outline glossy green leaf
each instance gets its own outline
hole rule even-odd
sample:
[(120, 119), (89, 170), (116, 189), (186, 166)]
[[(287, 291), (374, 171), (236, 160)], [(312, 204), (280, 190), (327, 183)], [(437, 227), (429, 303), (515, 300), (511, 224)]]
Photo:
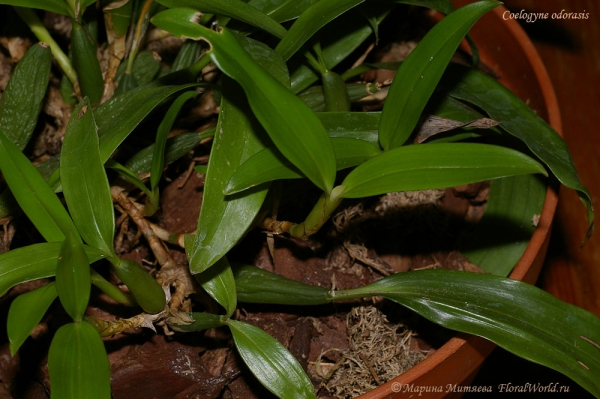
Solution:
[[(189, 133), (184, 133), (171, 138), (167, 139), (165, 150), (165, 163), (169, 164), (182, 157), (191, 151), (200, 143), (201, 139), (200, 135), (194, 131)], [(132, 156), (124, 165), (130, 171), (137, 174), (150, 172), (151, 168), (154, 149), (154, 144), (152, 144)]]
[(90, 269), (88, 259), (81, 242), (77, 241), (73, 234), (68, 234), (61, 248), (56, 267), (56, 290), (60, 300), (67, 313), (78, 323), (80, 321), (87, 307), (91, 290)]
[(59, 14), (67, 16), (72, 16), (72, 12), (66, 1), (62, 0), (46, 0), (42, 1), (38, 0), (0, 0), (0, 4), (10, 5), (17, 6), (24, 8), (31, 8), (40, 9), (53, 12)]
[(103, 164), (100, 158), (99, 143), (93, 111), (88, 100), (84, 99), (74, 110), (67, 127), (62, 148), (60, 163), (60, 173), (64, 196), (72, 218), (79, 232), (87, 244), (101, 250), (108, 256), (114, 255), (113, 243), (114, 235), (114, 213), (110, 188)]
[(92, 105), (98, 104), (102, 96), (104, 84), (100, 67), (99, 62), (96, 56), (96, 44), (90, 35), (86, 26), (82, 26), (77, 22), (73, 21), (73, 28), (71, 32), (71, 46), (73, 61), (73, 66), (76, 70), (81, 90), (84, 96), (88, 96)]
[(323, 88), (326, 110), (330, 112), (350, 112), (350, 99), (346, 89), (344, 81), (340, 75), (331, 71), (327, 71), (322, 77)]
[(51, 399), (79, 398), (94, 399), (111, 399), (110, 374), (110, 366), (104, 345), (97, 331), (87, 322), (67, 324), (61, 327), (56, 333), (51, 344), (48, 357), (48, 366), (51, 382)]
[(470, 4), (454, 11), (433, 27), (405, 60), (400, 67), (390, 88), (382, 113), (380, 125), (380, 143), (385, 150), (394, 149), (404, 144), (417, 124), (423, 110), (439, 81), (450, 60), (461, 41), (473, 24), (484, 14), (499, 5), (500, 3), (488, 0)]
[(0, 99), (0, 128), (19, 149), (23, 150), (29, 141), (36, 125), (48, 85), (52, 60), (51, 49), (46, 45), (39, 43), (33, 45), (22, 58), (12, 72), (10, 79)]
[(362, 140), (370, 143), (376, 145), (378, 144), (378, 129), (381, 112), (318, 112), (317, 116), (325, 128), (330, 138), (344, 138)]
[(6, 136), (0, 129), (0, 168), (9, 187), (20, 206), (24, 212), (47, 241), (63, 241), (68, 231), (77, 231), (66, 210), (52, 189), (32, 164)]
[(186, 102), (197, 95), (197, 92), (193, 91), (189, 91), (179, 95), (176, 100), (172, 103), (160, 124), (157, 131), (152, 161), (151, 176), (151, 189), (155, 190), (158, 186), (165, 163), (165, 150), (167, 137), (181, 109)]
[[(374, 19), (380, 24), (393, 6), (393, 2), (369, 2), (350, 10), (341, 17), (335, 19), (325, 26), (320, 32), (323, 61), (329, 68), (333, 68), (343, 61), (365, 41), (373, 32), (370, 20)], [(300, 52), (289, 61), (296, 66), (290, 68), (292, 75), (292, 91), (296, 93), (302, 92), (319, 79), (319, 75), (314, 70), (306, 61), (304, 55)]]
[[(234, 172), (225, 189), (225, 193), (230, 195), (263, 183), (281, 179), (286, 179), (303, 178), (302, 173), (285, 159), (276, 149), (270, 148), (266, 148), (253, 156), (245, 162)], [(352, 138), (341, 137), (331, 138), (332, 144), (336, 158), (336, 169), (340, 170), (358, 165), (380, 154), (381, 150), (375, 145), (365, 141)]]
[(115, 0), (103, 7), (105, 19), (105, 23), (107, 31), (107, 36), (109, 36), (109, 42), (111, 41), (110, 37), (122, 37), (128, 33), (132, 18), (133, 2), (131, 1), (124, 1)]
[(306, 305), (317, 305), (324, 304), (329, 302), (328, 296), (329, 290), (326, 288), (306, 284), (285, 278), (274, 273), (269, 272), (254, 266), (238, 264), (232, 265), (239, 302), (254, 303), (262, 303), (305, 306)]
[(12, 357), (16, 354), (18, 350), (41, 320), (48, 309), (58, 295), (55, 287), (55, 283), (52, 282), (41, 287), (18, 296), (11, 304), (7, 319), (7, 332), (10, 344), (10, 350)]
[(175, 59), (171, 67), (171, 71), (177, 71), (182, 69), (188, 67), (193, 64), (198, 60), (201, 55), (203, 48), (202, 43), (194, 40), (186, 40), (182, 46)]
[(450, 95), (457, 98), (473, 104), (487, 112), (491, 118), (500, 122), (503, 129), (524, 142), (529, 148), (550, 170), (562, 184), (578, 192), (579, 197), (586, 207), (589, 227), (586, 239), (593, 233), (594, 215), (591, 195), (585, 186), (580, 181), (568, 148), (557, 132), (515, 95), (495, 80), (482, 73), (457, 66), (453, 66), (445, 78), (451, 88)]
[(237, 304), (236, 287), (232, 271), (226, 257), (221, 257), (213, 266), (201, 273), (195, 275), (196, 280), (200, 283), (204, 290), (226, 310), (225, 316), (228, 318), (232, 316), (236, 309)]
[(171, 96), (181, 91), (198, 86), (196, 83), (173, 86), (169, 85), (159, 85), (160, 83), (156, 81), (155, 85), (148, 87), (140, 87), (118, 96), (114, 97), (94, 110), (94, 114), (98, 128), (98, 133), (100, 140), (100, 149), (101, 159), (104, 163), (112, 154), (125, 138), (159, 105)]
[(249, 227), (260, 209), (266, 195), (267, 187), (261, 187), (246, 195), (233, 198), (225, 198), (224, 189), (235, 169), (251, 156), (262, 149), (263, 145), (259, 137), (264, 134), (257, 122), (251, 116), (248, 105), (244, 102), (241, 88), (228, 78), (223, 81), (223, 95), (220, 108), (220, 115), (208, 165), (204, 188), (203, 205), (200, 212), (196, 234), (191, 244), (186, 247), (192, 273), (200, 273), (222, 258), (238, 241)]
[(270, 17), (259, 11), (253, 7), (240, 0), (156, 0), (160, 3), (170, 8), (179, 7), (187, 7), (205, 13), (215, 14), (229, 17), (244, 22), (268, 32), (279, 38), (284, 37), (287, 33), (286, 29)]
[(119, 86), (115, 92), (119, 94), (126, 92), (135, 87), (141, 86), (150, 82), (157, 76), (161, 68), (160, 59), (155, 52), (149, 50), (145, 50), (138, 53), (135, 57), (132, 69), (130, 74), (127, 74), (127, 63), (122, 63), (119, 67), (117, 75)]
[[(134, 172), (122, 165), (117, 162), (113, 159), (109, 159), (105, 164), (106, 167), (115, 170), (122, 178), (142, 191), (148, 196), (152, 196), (151, 192), (145, 184)], [(150, 164), (148, 170), (149, 170), (151, 166)]]
[(338, 291), (335, 296), (337, 300), (371, 296), (383, 296), (411, 309), (428, 319), (447, 328), (484, 337), (521, 357), (554, 369), (566, 375), (599, 398), (600, 389), (597, 384), (600, 379), (600, 318), (582, 309), (558, 300), (551, 295), (529, 284), (506, 278), (485, 274), (443, 270), (426, 270), (392, 275), (368, 286), (354, 290)]
[(545, 169), (535, 160), (519, 152), (505, 147), (471, 143), (441, 143), (404, 146), (383, 153), (357, 167), (345, 179), (342, 184), (345, 188), (341, 195), (345, 198), (357, 198), (399, 191), (409, 191), (451, 187), (501, 177), (535, 173), (546, 174)]
[(473, 231), (462, 240), (461, 253), (477, 266), (490, 273), (507, 277), (523, 254), (535, 229), (534, 219), (540, 216), (546, 193), (546, 181), (538, 176), (526, 175), (493, 180), (490, 183), (490, 190), (484, 215)]
[(176, 331), (185, 332), (200, 331), (212, 328), (216, 328), (225, 325), (225, 317), (202, 312), (188, 312), (190, 313), (178, 314), (171, 314), (166, 321), (170, 328)]
[(352, 8), (363, 2), (365, 0), (322, 0), (311, 5), (307, 10), (302, 13), (279, 43), (275, 50), (283, 56), (284, 60), (287, 60), (303, 46), (317, 31), (335, 18)]
[[(190, 269), (194, 273), (200, 273), (223, 257), (238, 241), (245, 233), (258, 213), (266, 195), (267, 187), (258, 188), (252, 192), (242, 196), (225, 198), (224, 189), (231, 175), (240, 164), (264, 147), (264, 142), (269, 140), (258, 122), (252, 117), (252, 113), (245, 100), (241, 87), (228, 78), (224, 78), (219, 120), (206, 173), (203, 203), (200, 213), (195, 239), (186, 241), (186, 251), (190, 260)], [(254, 41), (242, 38), (242, 43), (254, 60), (268, 68), (268, 72), (286, 84), (289, 79), (285, 65), (281, 59), (271, 55), (272, 51)]]
[(299, 17), (311, 4), (312, 0), (285, 0), (281, 1), (263, 0), (249, 0), (248, 4), (269, 16), (278, 22), (285, 22)]
[[(319, 113), (326, 111), (326, 106), (323, 86), (313, 86), (297, 95), (297, 96), (314, 111)], [(350, 102), (355, 102), (378, 92), (379, 90), (375, 84), (355, 83), (350, 83), (345, 85)], [(378, 126), (376, 128), (378, 131)]]
[(113, 264), (116, 275), (128, 288), (135, 299), (145, 312), (152, 314), (158, 313), (164, 310), (166, 303), (165, 293), (159, 283), (138, 263), (131, 259), (114, 259), (110, 259)]
[(184, 32), (187, 37), (206, 40), (213, 46), (209, 56), (221, 70), (239, 83), (243, 88), (253, 112), (280, 151), (318, 187), (328, 192), (332, 189), (335, 176), (335, 160), (332, 147), (324, 129), (312, 111), (290, 91), (257, 63), (253, 59), (243, 48), (234, 33), (224, 28), (218, 33), (194, 23), (197, 16), (189, 9), (171, 9), (160, 13), (153, 18), (153, 23), (163, 29), (180, 33)]
[(284, 399), (315, 398), (312, 384), (299, 363), (287, 349), (273, 337), (257, 327), (249, 324), (229, 319), (227, 323), (231, 330), (238, 352), (250, 370), (265, 387), (279, 398)]
[[(4, 294), (7, 290), (16, 285), (25, 282), (54, 276), (62, 242), (52, 242), (50, 243), (42, 243), (14, 249), (0, 255), (0, 295)], [(100, 259), (104, 258), (104, 255), (94, 248), (87, 246), (83, 246), (87, 255), (90, 264)]]

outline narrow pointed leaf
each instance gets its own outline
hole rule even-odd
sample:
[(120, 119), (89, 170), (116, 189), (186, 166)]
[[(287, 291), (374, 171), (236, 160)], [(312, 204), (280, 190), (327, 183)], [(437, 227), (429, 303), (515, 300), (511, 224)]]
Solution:
[(306, 306), (307, 305), (320, 305), (330, 302), (328, 296), (329, 290), (323, 287), (315, 286), (288, 279), (278, 275), (253, 266), (238, 264), (232, 264), (238, 298), (240, 302), (277, 304)]
[[(373, 32), (370, 20), (375, 19), (379, 25), (394, 6), (392, 2), (369, 2), (364, 5), (360, 5), (354, 9), (350, 10), (342, 16), (333, 20), (320, 31), (323, 61), (329, 68), (333, 68), (343, 61), (365, 41)], [(289, 62), (295, 66), (290, 67), (292, 78), (292, 92), (297, 93), (301, 92), (319, 79), (319, 75), (308, 65), (302, 52), (298, 52)]]
[[(152, 197), (152, 193), (140, 178), (134, 172), (110, 158), (105, 164), (106, 167), (114, 170), (125, 180), (133, 185), (137, 188), (144, 192), (148, 197)], [(150, 167), (147, 169), (150, 170)]]
[(235, 283), (232, 271), (226, 257), (223, 257), (210, 268), (199, 274), (195, 275), (196, 280), (200, 283), (204, 290), (226, 310), (225, 316), (229, 319), (235, 311), (237, 306), (237, 300)]
[(172, 313), (167, 319), (167, 323), (173, 330), (183, 332), (201, 331), (207, 329), (220, 327), (225, 325), (224, 318), (225, 317), (207, 313), (193, 312), (173, 315)]
[[(62, 244), (62, 242), (52, 242), (48, 243), (37, 244), (15, 249), (0, 255), (0, 295), (4, 294), (7, 290), (16, 285), (25, 282), (54, 276), (56, 271), (56, 266)], [(84, 246), (89, 264), (101, 259), (105, 256), (97, 250), (88, 246)]]
[(374, 145), (378, 145), (378, 129), (381, 112), (318, 112), (317, 116), (325, 128), (330, 138), (348, 138), (366, 141)]
[(165, 162), (165, 150), (167, 137), (180, 110), (187, 101), (198, 94), (194, 91), (181, 93), (169, 108), (158, 128), (157, 135), (155, 142), (151, 173), (151, 189), (155, 190), (158, 186)]
[(63, 205), (45, 180), (31, 163), (0, 129), (0, 168), (9, 187), (21, 208), (47, 241), (62, 241), (69, 230), (76, 231), (75, 227)]
[(593, 231), (594, 221), (594, 215), (591, 195), (585, 186), (580, 181), (574, 164), (569, 151), (564, 141), (557, 132), (515, 95), (495, 80), (482, 73), (453, 65), (446, 78), (451, 88), (450, 95), (473, 104), (487, 112), (491, 118), (500, 122), (502, 128), (512, 135), (523, 141), (529, 148), (550, 170), (562, 184), (577, 191), (580, 199), (587, 208), (588, 224), (587, 240)]
[(279, 38), (284, 37), (287, 32), (286, 29), (273, 19), (255, 8), (240, 0), (157, 0), (157, 2), (170, 8), (179, 7), (187, 7), (205, 13), (215, 14), (229, 17), (244, 22), (268, 32)]
[(224, 81), (219, 120), (206, 175), (203, 202), (200, 212), (196, 234), (190, 245), (186, 244), (186, 251), (190, 260), (190, 270), (194, 273), (199, 273), (205, 270), (220, 259), (234, 246), (251, 224), (263, 203), (268, 187), (261, 187), (250, 193), (234, 198), (226, 198), (224, 192), (227, 182), (237, 167), (254, 154), (262, 149), (263, 145), (260, 139), (261, 129), (256, 120), (252, 118), (247, 105), (236, 97), (242, 99), (240, 87), (228, 78)]
[(26, 293), (19, 295), (11, 304), (7, 319), (7, 332), (10, 344), (11, 355), (14, 356), (20, 347), (39, 323), (50, 306), (58, 295), (55, 286), (55, 282), (50, 283)]
[(352, 297), (383, 296), (411, 309), (430, 320), (447, 328), (484, 337), (519, 356), (554, 369), (566, 375), (596, 396), (600, 397), (598, 382), (600, 378), (600, 319), (587, 311), (559, 300), (540, 289), (528, 284), (507, 278), (484, 274), (443, 270), (427, 270), (392, 275), (368, 286), (353, 290), (336, 292), (336, 299), (348, 299)]
[(351, 172), (341, 184), (347, 187), (341, 195), (345, 198), (357, 198), (399, 191), (409, 191), (451, 187), (501, 177), (537, 173), (546, 174), (545, 169), (535, 160), (517, 151), (503, 147), (483, 144), (465, 143), (441, 143), (404, 146), (381, 154), (359, 166)]
[(60, 253), (56, 267), (56, 290), (59, 296), (61, 302), (66, 311), (76, 322), (80, 321), (87, 307), (91, 290), (90, 269), (89, 262), (82, 243), (76, 240), (73, 234), (69, 234), (61, 247)]
[(19, 149), (23, 150), (29, 141), (37, 122), (49, 81), (52, 56), (50, 48), (46, 45), (39, 43), (33, 45), (22, 58), (14, 69), (0, 100), (0, 128)]
[(187, 89), (199, 86), (195, 83), (172, 86), (173, 85), (161, 85), (157, 82), (157, 86), (141, 87), (118, 96), (103, 104), (93, 111), (96, 119), (98, 127), (98, 133), (100, 141), (100, 151), (101, 159), (104, 163), (112, 154), (121, 143), (155, 108), (172, 95)]
[[(301, 172), (290, 163), (274, 148), (266, 148), (253, 156), (241, 165), (235, 172), (229, 181), (225, 190), (226, 195), (233, 194), (257, 185), (275, 180), (301, 178), (305, 177)], [(340, 170), (358, 165), (380, 154), (381, 150), (375, 145), (366, 141), (343, 137), (330, 138), (336, 158), (336, 169)]]
[(60, 167), (61, 180), (65, 199), (74, 222), (86, 243), (102, 251), (108, 256), (114, 255), (113, 243), (114, 231), (114, 213), (109, 184), (100, 155), (98, 136), (93, 112), (88, 100), (84, 99), (75, 109), (67, 126), (61, 154)]
[(264, 386), (279, 398), (284, 399), (315, 398), (312, 384), (299, 363), (284, 346), (271, 336), (257, 327), (241, 322), (229, 319), (227, 323), (231, 330), (238, 352), (250, 370)]
[(365, 0), (320, 0), (303, 12), (277, 46), (276, 51), (281, 54), (286, 61), (303, 46), (317, 31), (335, 18), (352, 8), (363, 2)]
[(51, 344), (48, 359), (48, 368), (52, 383), (51, 392), (51, 399), (77, 398), (96, 399), (111, 399), (110, 374), (110, 366), (104, 345), (97, 331), (87, 322), (65, 324), (56, 333)]
[(89, 34), (87, 26), (83, 26), (74, 21), (71, 36), (71, 47), (73, 59), (73, 66), (76, 70), (81, 90), (84, 96), (88, 96), (93, 106), (101, 100), (103, 89), (103, 80), (99, 62), (96, 56), (96, 43)]
[(249, 0), (248, 4), (269, 16), (278, 22), (285, 22), (299, 17), (311, 4), (311, 0), (291, 0), (277, 1), (275, 2), (267, 0)]
[(396, 148), (404, 144), (411, 134), (417, 123), (426, 104), (438, 83), (446, 67), (461, 41), (473, 24), (484, 14), (499, 5), (500, 3), (488, 0), (470, 4), (454, 11), (433, 27), (401, 65), (390, 88), (382, 113), (380, 125), (380, 143), (385, 150)]
[(17, 6), (24, 8), (32, 8), (45, 10), (60, 14), (67, 16), (72, 16), (72, 12), (66, 1), (62, 0), (47, 0), (43, 1), (37, 0), (1, 0), (0, 4), (10, 5)]
[(210, 54), (211, 58), (220, 69), (239, 83), (243, 88), (253, 112), (280, 151), (316, 185), (328, 193), (332, 189), (335, 176), (335, 159), (331, 145), (323, 127), (314, 113), (290, 91), (257, 63), (253, 59), (244, 49), (233, 32), (224, 28), (217, 32), (205, 28), (195, 23), (197, 15), (190, 9), (171, 9), (160, 13), (153, 18), (153, 23), (163, 29), (170, 31), (185, 32), (185, 36), (197, 39), (203, 38), (211, 44), (212, 48)]

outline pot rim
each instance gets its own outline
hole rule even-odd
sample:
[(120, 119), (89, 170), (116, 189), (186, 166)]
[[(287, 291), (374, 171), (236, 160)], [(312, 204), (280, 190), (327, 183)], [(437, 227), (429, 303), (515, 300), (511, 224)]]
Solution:
[[(450, 357), (459, 351), (467, 351), (469, 355), (477, 357), (476, 365), (473, 369), (475, 373), (478, 369), (480, 364), (496, 345), (492, 342), (478, 336), (459, 333), (445, 344), (417, 365), (377, 388), (358, 397), (360, 399), (370, 399), (391, 398), (399, 395), (400, 387), (414, 383), (419, 378), (433, 371)], [(551, 228), (558, 201), (558, 185), (550, 181), (538, 224), (524, 253), (509, 276), (510, 278), (531, 283), (535, 282), (543, 264), (543, 257), (538, 257), (540, 253), (545, 254), (549, 243)], [(503, 4), (492, 11), (496, 18), (502, 18), (508, 34), (515, 40), (533, 69), (535, 78), (540, 86), (542, 99), (548, 115), (548, 123), (563, 137), (561, 116), (556, 94), (546, 69), (534, 45), (515, 19), (503, 20), (502, 15), (507, 9)]]

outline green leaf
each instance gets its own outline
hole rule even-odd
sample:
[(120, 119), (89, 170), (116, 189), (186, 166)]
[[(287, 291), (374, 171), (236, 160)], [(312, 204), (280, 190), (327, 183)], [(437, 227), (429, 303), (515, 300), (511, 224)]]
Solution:
[(87, 322), (65, 324), (56, 333), (51, 344), (48, 359), (48, 366), (51, 383), (51, 399), (75, 398), (98, 399), (111, 399), (110, 374), (110, 366), (104, 345), (97, 331)]
[(10, 344), (11, 357), (15, 355), (20, 347), (26, 340), (37, 325), (39, 324), (47, 310), (58, 295), (55, 287), (55, 283), (52, 282), (41, 287), (18, 296), (11, 304), (7, 319), (7, 332)]
[[(257, 153), (245, 162), (234, 172), (226, 187), (224, 192), (229, 195), (236, 193), (257, 185), (275, 180), (284, 179), (304, 178), (303, 174), (282, 156), (277, 149), (271, 148), (266, 148)], [(343, 137), (330, 138), (336, 158), (336, 169), (340, 170), (358, 165), (380, 154), (381, 150), (377, 146), (366, 141)]]
[(199, 274), (195, 275), (196, 280), (201, 284), (204, 290), (226, 310), (225, 316), (228, 318), (235, 312), (237, 304), (236, 288), (233, 274), (226, 257), (222, 257), (210, 268)]
[[(320, 113), (324, 112), (326, 110), (324, 90), (322, 86), (312, 86), (298, 95), (298, 97), (314, 111)], [(350, 102), (355, 102), (366, 97), (376, 94), (380, 90), (375, 84), (355, 83), (346, 84), (346, 88)], [(378, 125), (376, 129), (378, 132)]]
[(268, 32), (279, 38), (284, 37), (287, 32), (286, 29), (270, 17), (259, 11), (253, 7), (240, 0), (157, 0), (157, 2), (170, 8), (179, 7), (187, 7), (205, 13), (215, 14), (229, 17), (244, 22)]
[(279, 22), (285, 22), (299, 17), (311, 4), (312, 0), (285, 0), (281, 1), (261, 0), (250, 0), (247, 4), (255, 8)]
[(166, 303), (165, 293), (159, 283), (138, 263), (131, 259), (117, 259), (111, 258), (110, 261), (113, 262), (115, 273), (120, 280), (127, 286), (137, 302), (145, 312), (152, 314), (158, 313), (164, 310)]
[[(385, 18), (393, 6), (393, 2), (369, 2), (363, 6), (359, 5), (356, 9), (350, 10), (341, 17), (334, 20), (323, 28), (320, 32), (323, 61), (329, 68), (333, 68), (343, 61), (363, 43), (373, 32), (370, 20), (375, 19), (379, 24)], [(304, 54), (299, 53), (289, 61), (296, 66), (289, 68), (292, 72), (292, 92), (299, 93), (306, 89), (313, 83), (317, 81), (319, 77), (312, 67), (307, 63)]]
[(63, 241), (68, 231), (76, 231), (74, 224), (57, 196), (37, 170), (13, 143), (12, 143), (0, 129), (0, 168), (9, 187), (20, 206), (24, 212), (47, 241)]
[(411, 309), (428, 319), (447, 328), (484, 337), (518, 356), (549, 367), (566, 375), (596, 396), (600, 398), (600, 389), (597, 384), (600, 379), (600, 318), (582, 309), (558, 300), (551, 295), (529, 284), (506, 278), (491, 275), (447, 270), (425, 270), (392, 275), (368, 286), (353, 290), (336, 292), (335, 299), (340, 300), (367, 296), (383, 296)]
[(41, 43), (33, 44), (14, 69), (0, 100), (0, 129), (6, 133), (8, 138), (22, 151), (29, 141), (36, 125), (48, 85), (52, 60), (52, 55), (48, 46)]
[(186, 102), (197, 95), (197, 91), (189, 91), (179, 95), (176, 100), (172, 103), (160, 124), (157, 131), (152, 161), (151, 176), (151, 189), (154, 191), (158, 186), (165, 163), (165, 150), (167, 137), (181, 109)]
[(323, 74), (322, 79), (326, 110), (330, 112), (349, 112), (351, 107), (349, 95), (348, 95), (344, 81), (340, 75), (332, 71), (328, 71)]
[(132, 18), (133, 2), (129, 1), (124, 2), (117, 0), (112, 1), (107, 5), (103, 7), (106, 28), (109, 41), (125, 36), (130, 26)]
[(67, 313), (78, 323), (81, 319), (87, 307), (91, 290), (90, 269), (88, 260), (82, 244), (75, 238), (73, 234), (69, 234), (63, 243), (56, 267), (56, 290), (60, 300)]
[(0, 4), (18, 6), (21, 8), (32, 8), (45, 10), (60, 14), (67, 16), (72, 16), (72, 12), (70, 8), (64, 0), (46, 0), (42, 1), (38, 0), (0, 0)]
[[(195, 148), (201, 140), (200, 134), (193, 132), (189, 133), (183, 133), (174, 137), (167, 139), (165, 150), (165, 163), (169, 164), (180, 158)], [(154, 144), (153, 144), (141, 150), (130, 158), (127, 161), (124, 166), (132, 172), (137, 174), (150, 172), (151, 168), (154, 149)], [(214, 126), (212, 130), (214, 131)]]
[[(160, 60), (154, 52), (149, 50), (145, 50), (140, 52), (136, 55), (130, 75), (126, 74), (127, 67), (127, 63), (122, 63), (119, 67), (117, 77), (119, 84), (123, 83), (124, 88), (117, 87), (117, 93), (123, 93), (131, 89), (131, 86), (136, 87), (141, 86), (150, 82), (154, 79), (161, 69)], [(134, 80), (126, 82), (124, 80), (127, 75)]]
[[(49, 243), (36, 244), (24, 247), (14, 249), (6, 253), (0, 254), (0, 295), (4, 294), (7, 290), (16, 285), (25, 282), (54, 276), (56, 271), (56, 266), (62, 244), (62, 242), (53, 242)], [(104, 254), (100, 253), (95, 249), (88, 246), (83, 246), (87, 255), (90, 264), (100, 259), (104, 258)]]
[(586, 241), (593, 231), (594, 221), (594, 214), (591, 195), (587, 189), (580, 181), (574, 164), (566, 144), (557, 132), (515, 95), (498, 82), (482, 73), (457, 66), (453, 66), (445, 78), (450, 84), (450, 95), (480, 107), (493, 119), (501, 122), (501, 127), (509, 133), (523, 141), (529, 148), (550, 170), (562, 184), (577, 191), (580, 199), (587, 208), (588, 226)]
[[(125, 180), (133, 185), (137, 188), (144, 192), (148, 197), (152, 196), (151, 192), (140, 178), (134, 172), (122, 165), (117, 162), (113, 159), (109, 159), (105, 164), (106, 167), (114, 170)], [(151, 165), (149, 165), (149, 169)]]
[(71, 32), (71, 45), (73, 61), (73, 65), (76, 71), (83, 96), (88, 96), (92, 105), (98, 104), (102, 96), (104, 84), (100, 67), (99, 62), (96, 56), (96, 44), (90, 35), (86, 26), (82, 26), (77, 22), (73, 20), (73, 28)]
[(314, 113), (290, 91), (257, 63), (252, 58), (243, 48), (234, 33), (223, 27), (218, 33), (195, 24), (196, 16), (191, 10), (181, 9), (170, 9), (157, 14), (153, 19), (153, 23), (162, 29), (178, 33), (185, 32), (186, 37), (206, 40), (213, 46), (209, 56), (221, 70), (235, 80), (243, 87), (253, 112), (281, 152), (317, 186), (327, 192), (332, 189), (335, 176), (335, 160), (332, 148), (326, 133)]
[(227, 77), (223, 83), (223, 95), (220, 108), (220, 115), (208, 165), (203, 196), (203, 204), (201, 208), (195, 238), (186, 247), (191, 273), (201, 273), (224, 256), (238, 241), (247, 230), (262, 206), (268, 187), (261, 187), (245, 195), (232, 198), (225, 198), (224, 189), (235, 169), (251, 156), (264, 147), (260, 139), (262, 130), (256, 120), (252, 118), (247, 104), (243, 100), (242, 89)]
[(380, 125), (380, 143), (385, 150), (394, 149), (404, 144), (411, 134), (417, 123), (423, 110), (439, 81), (446, 67), (461, 41), (473, 24), (484, 14), (500, 4), (494, 1), (481, 1), (463, 7), (451, 13), (432, 28), (401, 65), (390, 88), (382, 113)]
[(483, 144), (467, 143), (441, 143), (404, 146), (383, 153), (357, 167), (345, 179), (341, 185), (346, 187), (341, 196), (345, 198), (357, 198), (399, 191), (409, 191), (451, 187), (501, 177), (537, 173), (546, 174), (545, 169), (535, 160), (517, 151), (503, 147)]
[(321, 0), (314, 4), (302, 13), (279, 43), (275, 50), (282, 55), (283, 59), (287, 61), (296, 52), (321, 28), (331, 21), (345, 12), (363, 2), (365, 0)]
[(202, 43), (197, 41), (191, 40), (186, 40), (182, 46), (175, 59), (171, 67), (171, 71), (175, 72), (176, 71), (183, 69), (192, 65), (199, 59), (202, 53), (203, 48)]
[(309, 305), (318, 305), (325, 304), (329, 302), (328, 296), (329, 290), (325, 288), (306, 284), (285, 278), (274, 273), (269, 272), (254, 266), (238, 264), (232, 265), (239, 302), (273, 304), (296, 305), (302, 306)]
[(202, 312), (190, 312), (188, 313), (172, 314), (167, 318), (166, 322), (173, 330), (183, 332), (201, 331), (207, 329), (220, 327), (225, 325), (224, 316), (220, 316)]
[(99, 143), (93, 111), (88, 100), (84, 99), (74, 110), (67, 127), (62, 148), (60, 163), (60, 174), (64, 194), (70, 213), (79, 232), (87, 244), (101, 250), (108, 256), (114, 256), (113, 242), (114, 236), (114, 213), (110, 188), (103, 164), (100, 158)]
[(378, 146), (378, 129), (381, 112), (318, 112), (317, 116), (325, 128), (330, 138), (344, 138), (362, 140)]
[(250, 370), (265, 387), (279, 398), (284, 399), (315, 398), (312, 384), (299, 363), (288, 351), (285, 347), (274, 338), (262, 330), (249, 324), (229, 319), (227, 323), (231, 330), (238, 352)]
[(507, 276), (518, 262), (525, 250), (535, 229), (533, 219), (541, 214), (542, 207), (546, 193), (546, 181), (537, 176), (525, 175), (492, 180), (484, 215), (473, 231), (462, 240), (461, 253), (477, 266), (490, 273), (502, 276)]
[(194, 83), (174, 86), (166, 85), (167, 86), (160, 85), (160, 82), (155, 82), (159, 86), (140, 87), (113, 98), (109, 101), (103, 104), (93, 111), (98, 127), (98, 133), (100, 140), (100, 149), (101, 159), (104, 163), (112, 154), (121, 143), (155, 108), (172, 95), (187, 89), (199, 86)]

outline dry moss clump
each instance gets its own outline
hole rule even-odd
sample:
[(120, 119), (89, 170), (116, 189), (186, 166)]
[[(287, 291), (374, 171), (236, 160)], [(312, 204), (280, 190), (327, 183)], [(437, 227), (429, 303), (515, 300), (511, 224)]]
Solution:
[(323, 362), (325, 351), (315, 363), (315, 373), (322, 381), (322, 387), (332, 396), (338, 398), (353, 398), (371, 390), (392, 379), (415, 365), (425, 358), (424, 354), (419, 351), (411, 350), (411, 343), (414, 333), (402, 324), (394, 324), (389, 322), (384, 314), (374, 306), (354, 307), (347, 317), (347, 323), (349, 342), (349, 349), (342, 353), (341, 359), (335, 364)]

